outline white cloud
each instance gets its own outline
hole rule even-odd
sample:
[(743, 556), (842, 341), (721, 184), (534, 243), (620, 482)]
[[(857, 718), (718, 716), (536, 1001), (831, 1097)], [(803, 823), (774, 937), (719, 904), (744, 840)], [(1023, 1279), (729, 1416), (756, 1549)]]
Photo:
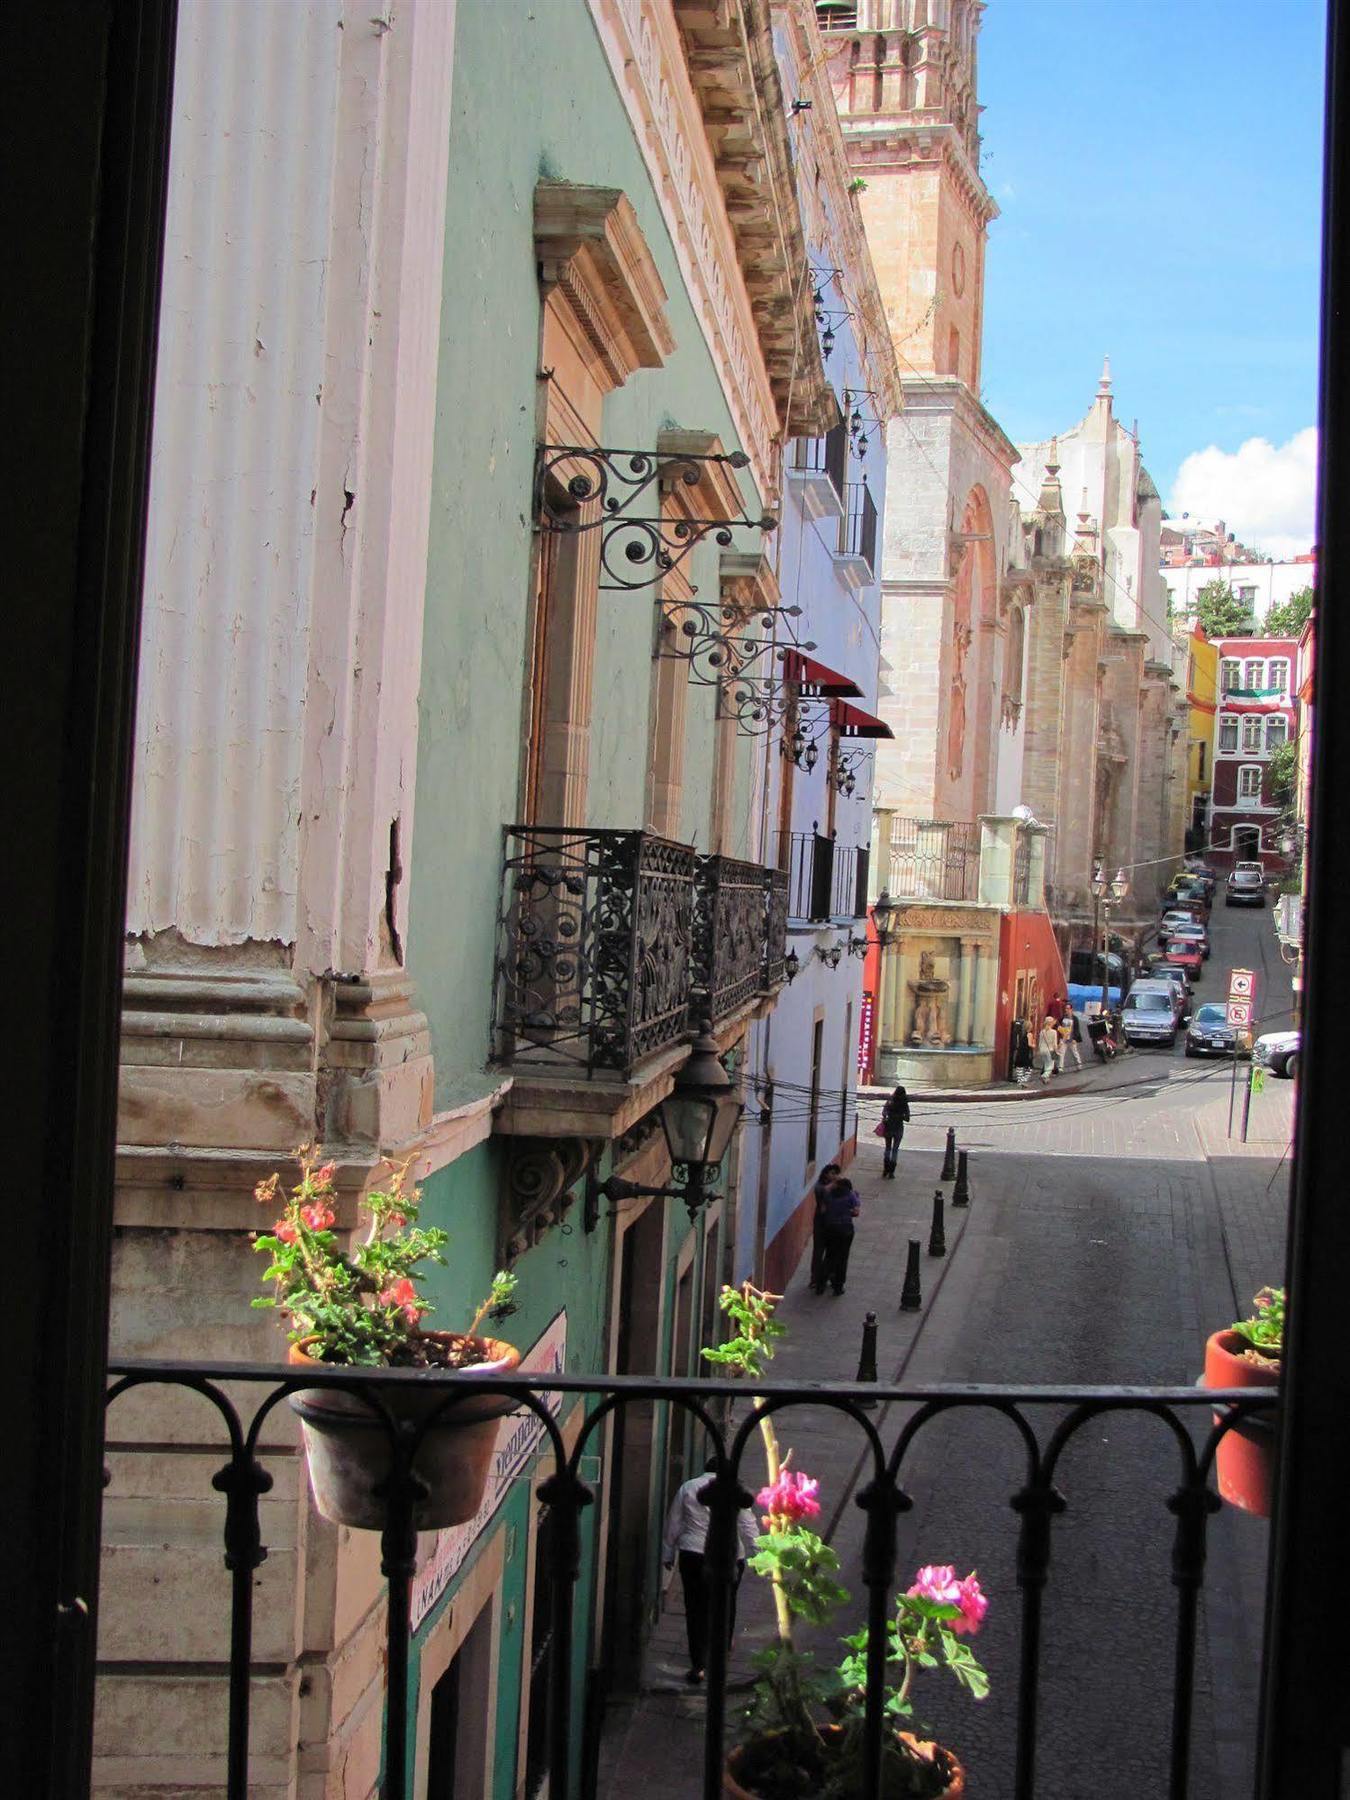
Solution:
[(1180, 465), (1167, 510), (1174, 521), (1185, 511), (1194, 520), (1210, 523), (1222, 519), (1239, 540), (1280, 559), (1307, 551), (1314, 541), (1316, 488), (1317, 428), (1307, 426), (1278, 448), (1262, 436), (1247, 439), (1235, 453), (1212, 446), (1188, 455)]

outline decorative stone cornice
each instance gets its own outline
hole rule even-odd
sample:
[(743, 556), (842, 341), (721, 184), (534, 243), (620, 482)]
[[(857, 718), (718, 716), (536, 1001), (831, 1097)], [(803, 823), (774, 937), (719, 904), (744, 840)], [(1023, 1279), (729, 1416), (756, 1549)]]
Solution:
[(535, 249), (543, 288), (560, 287), (615, 387), (641, 367), (660, 367), (676, 345), (665, 314), (667, 295), (630, 202), (621, 190), (547, 180), (537, 183), (534, 198)]
[(733, 606), (747, 617), (772, 610), (780, 604), (781, 596), (778, 582), (771, 562), (766, 554), (723, 551), (719, 560), (719, 579), (720, 597), (723, 604)]
[[(662, 471), (662, 492), (702, 518), (744, 522), (745, 500), (734, 473), (725, 463), (708, 462), (701, 470), (697, 484), (690, 484), (677, 472), (674, 479), (667, 479), (667, 471)], [(669, 459), (674, 466), (693, 458), (713, 458), (725, 454), (725, 447), (716, 433), (668, 428), (658, 431), (656, 444), (658, 460)]]
[(712, 154), (784, 436), (819, 435), (834, 422), (835, 407), (814, 325), (811, 284), (803, 278), (807, 264), (806, 236), (796, 188), (786, 106), (774, 44), (769, 0), (672, 0), (685, 51), (688, 74), (701, 109), (706, 140)]

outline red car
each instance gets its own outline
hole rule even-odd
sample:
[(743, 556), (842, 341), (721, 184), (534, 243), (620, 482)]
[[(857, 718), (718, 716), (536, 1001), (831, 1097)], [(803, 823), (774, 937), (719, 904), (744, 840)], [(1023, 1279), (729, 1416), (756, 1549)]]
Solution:
[(1202, 974), (1203, 962), (1202, 950), (1198, 943), (1183, 938), (1171, 938), (1168, 943), (1166, 961), (1181, 968), (1192, 983), (1198, 982)]

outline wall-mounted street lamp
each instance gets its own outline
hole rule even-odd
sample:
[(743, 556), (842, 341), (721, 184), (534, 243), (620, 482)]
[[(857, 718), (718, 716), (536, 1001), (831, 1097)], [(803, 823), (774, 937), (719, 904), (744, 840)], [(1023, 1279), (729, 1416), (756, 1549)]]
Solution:
[(844, 947), (842, 943), (837, 942), (828, 948), (817, 946), (813, 947), (813, 956), (829, 966), (833, 969), (837, 969), (844, 954)]
[(672, 1168), (679, 1185), (652, 1187), (612, 1175), (603, 1182), (588, 1182), (585, 1229), (593, 1229), (599, 1218), (599, 1200), (614, 1202), (647, 1195), (682, 1200), (692, 1221), (709, 1196), (709, 1186), (715, 1183), (745, 1106), (720, 1060), (710, 1021), (705, 1020), (693, 1045), (691, 1055), (675, 1077), (673, 1087), (657, 1108)]
[(872, 922), (879, 948), (883, 952), (894, 942), (898, 934), (893, 927), (892, 922), (898, 907), (887, 890), (883, 889), (872, 906)]

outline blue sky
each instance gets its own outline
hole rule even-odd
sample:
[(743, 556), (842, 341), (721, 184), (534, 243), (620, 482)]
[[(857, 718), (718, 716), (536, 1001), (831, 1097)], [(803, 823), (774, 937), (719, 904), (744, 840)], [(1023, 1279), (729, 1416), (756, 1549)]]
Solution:
[[(1039, 440), (1082, 417), (1109, 351), (1119, 416), (1139, 424), (1145, 459), (1164, 498), (1202, 510), (1225, 499), (1228, 522), (1258, 541), (1298, 537), (1312, 528), (1307, 429), (1315, 424), (1324, 10), (1317, 0), (1093, 0), (990, 0), (979, 41), (985, 178), (1002, 212), (990, 228), (983, 377), (984, 400), (1013, 440)], [(1275, 454), (1238, 452), (1251, 439), (1266, 440)], [(1191, 463), (1176, 486), (1184, 459), (1213, 447), (1221, 454)]]

